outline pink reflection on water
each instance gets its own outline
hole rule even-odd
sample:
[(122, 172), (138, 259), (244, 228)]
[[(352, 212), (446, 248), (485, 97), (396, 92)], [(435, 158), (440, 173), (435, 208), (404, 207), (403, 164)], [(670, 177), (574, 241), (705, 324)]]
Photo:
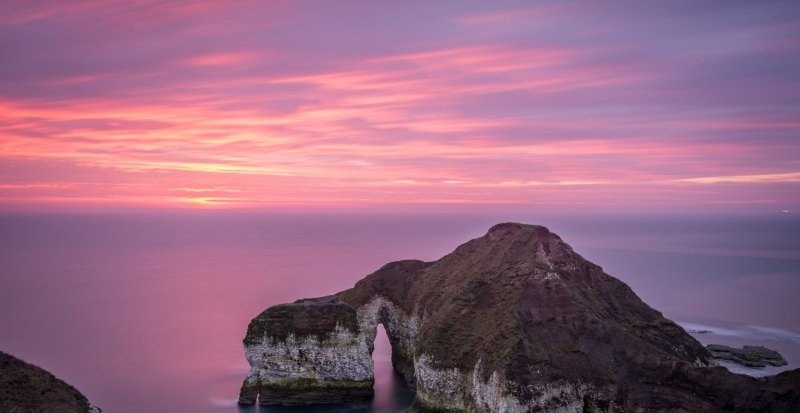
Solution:
[[(211, 224), (193, 220), (160, 220), (145, 222), (116, 219), (25, 223), (25, 228), (15, 233), (13, 225), (5, 224), (4, 253), (0, 253), (0, 326), (5, 333), (0, 338), (0, 349), (40, 365), (73, 384), (107, 412), (132, 413), (147, 411), (195, 412), (238, 411), (234, 401), (248, 367), (240, 344), (250, 319), (271, 305), (344, 290), (386, 262), (409, 256), (381, 231), (348, 233), (346, 224), (327, 227), (308, 222), (293, 229), (279, 219)], [(393, 407), (393, 386), (399, 385), (392, 376), (388, 341), (381, 330), (376, 347), (376, 399), (372, 404), (375, 412)]]
[(405, 387), (402, 377), (394, 371), (391, 361), (392, 350), (383, 325), (379, 325), (375, 343), (375, 350), (373, 354), (373, 358), (375, 365), (375, 385), (374, 383), (375, 396), (372, 402), (372, 411), (375, 413), (396, 413), (404, 411), (410, 404), (414, 393)]
[[(630, 285), (643, 299), (673, 318), (688, 322), (703, 317), (797, 330), (798, 303), (784, 292), (797, 286), (800, 243), (798, 221), (653, 219), (608, 221), (525, 217), (391, 217), (123, 216), (0, 216), (0, 349), (39, 365), (71, 383), (109, 413), (161, 412), (236, 412), (235, 399), (247, 367), (240, 344), (250, 319), (271, 305), (341, 291), (389, 261), (410, 258), (434, 260), (466, 240), (483, 234), (492, 223), (511, 220), (547, 224), (581, 253)], [(381, 326), (374, 356), (376, 370), (375, 399), (365, 406), (351, 406), (349, 412), (396, 412), (409, 395), (391, 370), (389, 345)], [(725, 250), (726, 254), (676, 253), (675, 246), (694, 249), (699, 246)], [(648, 252), (630, 248), (646, 235), (653, 238)], [(762, 253), (781, 250), (796, 253), (780, 258)], [(757, 248), (758, 254), (743, 254)]]

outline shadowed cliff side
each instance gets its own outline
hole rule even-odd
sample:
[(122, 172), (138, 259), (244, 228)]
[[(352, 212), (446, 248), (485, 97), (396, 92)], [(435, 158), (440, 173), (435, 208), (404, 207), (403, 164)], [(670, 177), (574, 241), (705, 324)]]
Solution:
[(0, 412), (17, 413), (101, 413), (100, 409), (92, 405), (78, 390), (46, 371), (34, 365), (27, 363), (8, 354), (0, 352)]
[(467, 242), (434, 263), (412, 260), (390, 263), (357, 283), (353, 288), (331, 296), (272, 307), (251, 321), (245, 341), (245, 352), (252, 368), (243, 384), (240, 403), (292, 404), (346, 401), (369, 396), (373, 377), (371, 356), (377, 323), (384, 324), (392, 347), (393, 365), (417, 391), (413, 411), (559, 412), (602, 411), (798, 411), (800, 375), (797, 370), (764, 380), (735, 375), (714, 364), (708, 351), (681, 328), (641, 301), (627, 285), (603, 272), (544, 227), (509, 223), (493, 226), (485, 236)]

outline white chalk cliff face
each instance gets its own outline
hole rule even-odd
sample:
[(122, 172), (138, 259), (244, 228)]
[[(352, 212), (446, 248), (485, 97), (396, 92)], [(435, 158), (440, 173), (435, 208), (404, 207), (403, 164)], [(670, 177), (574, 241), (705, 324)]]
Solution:
[[(456, 368), (440, 369), (433, 367), (432, 358), (426, 354), (416, 355), (415, 350), (418, 331), (419, 317), (408, 315), (384, 297), (378, 296), (356, 310), (359, 328), (357, 335), (337, 324), (329, 338), (322, 340), (312, 336), (299, 338), (292, 334), (282, 340), (266, 335), (261, 342), (245, 345), (245, 353), (251, 366), (244, 385), (254, 387), (267, 385), (273, 389), (301, 385), (307, 388), (315, 385), (321, 388), (320, 395), (326, 398), (312, 401), (320, 403), (339, 403), (370, 396), (370, 391), (350, 392), (346, 398), (331, 395), (323, 390), (337, 391), (337, 387), (358, 386), (362, 384), (371, 386), (374, 380), (374, 368), (372, 353), (378, 324), (383, 324), (392, 343), (393, 352), (402, 352), (411, 362), (413, 375), (408, 382), (416, 386), (419, 408), (441, 406), (454, 407), (469, 411), (505, 412), (510, 413), (527, 412), (540, 402), (555, 398), (570, 398), (573, 402), (555, 411), (581, 411), (583, 406), (582, 390), (569, 385), (563, 386), (553, 385), (542, 388), (538, 399), (523, 403), (509, 393), (509, 384), (495, 371), (484, 382), (479, 361), (471, 371), (463, 372)], [(287, 404), (285, 400), (267, 396), (263, 404)], [(254, 403), (254, 399), (245, 398), (240, 401), (244, 404)], [(304, 404), (306, 397), (290, 404)]]
[(373, 367), (367, 334), (354, 334), (338, 325), (329, 339), (321, 340), (315, 337), (296, 338), (293, 334), (283, 341), (267, 338), (261, 343), (244, 346), (248, 361), (252, 367), (248, 377), (249, 382), (259, 381), (263, 383), (278, 383), (300, 379), (310, 379), (322, 381), (348, 380), (353, 381), (365, 381), (373, 379)]
[[(352, 391), (346, 399), (328, 394), (324, 390), (334, 391), (339, 388), (369, 386), (374, 382), (374, 367), (372, 356), (378, 324), (383, 324), (392, 344), (393, 352), (407, 358), (411, 363), (408, 382), (416, 387), (421, 403), (432, 406), (455, 406), (468, 410), (500, 412), (524, 412), (529, 411), (517, 399), (509, 395), (508, 386), (495, 371), (485, 383), (481, 378), (479, 362), (471, 372), (462, 372), (457, 369), (437, 369), (433, 367), (430, 355), (417, 355), (415, 351), (420, 317), (407, 314), (386, 298), (376, 295), (372, 300), (357, 309), (358, 333), (354, 333), (337, 323), (332, 333), (325, 340), (314, 336), (297, 337), (291, 333), (284, 339), (264, 335), (261, 341), (245, 345), (245, 353), (251, 369), (242, 388), (265, 386), (275, 389), (302, 385), (306, 389), (317, 385), (324, 398), (313, 402), (332, 403), (356, 400), (371, 393)], [(267, 404), (304, 404), (306, 398), (291, 403), (267, 394), (261, 400)], [(254, 399), (243, 392), (242, 404), (254, 403)], [(310, 305), (308, 300), (297, 305)]]
[(416, 392), (412, 412), (603, 412), (746, 411), (800, 412), (800, 369), (762, 380), (732, 374), (714, 365), (708, 351), (681, 328), (641, 301), (629, 287), (575, 253), (572, 248), (544, 227), (516, 224), (499, 224), (485, 235), (464, 244), (434, 263), (411, 260), (390, 263), (358, 282), (354, 287), (331, 296), (272, 306), (251, 321), (243, 344), (251, 369), (244, 381), (240, 395), (241, 404), (294, 405), (347, 402), (372, 397), (374, 378), (372, 354), (378, 324), (384, 324), (392, 349), (393, 366)]
[[(374, 380), (374, 366), (372, 356), (378, 324), (383, 324), (396, 352), (411, 354), (416, 338), (418, 320), (406, 314), (385, 298), (376, 295), (371, 301), (355, 310), (357, 325), (355, 332), (335, 320), (333, 331), (324, 336), (312, 334), (299, 336), (292, 331), (284, 337), (271, 336), (267, 330), (258, 340), (245, 341), (245, 355), (252, 368), (245, 380), (239, 402), (245, 404), (255, 403), (255, 394), (266, 388), (269, 396), (260, 398), (263, 404), (285, 404), (334, 403), (371, 397)], [(329, 298), (323, 298), (320, 302), (309, 300), (287, 305), (303, 308), (311, 306), (324, 308), (333, 304)], [(292, 390), (301, 388), (304, 393), (310, 387), (318, 388), (315, 394), (300, 396)]]

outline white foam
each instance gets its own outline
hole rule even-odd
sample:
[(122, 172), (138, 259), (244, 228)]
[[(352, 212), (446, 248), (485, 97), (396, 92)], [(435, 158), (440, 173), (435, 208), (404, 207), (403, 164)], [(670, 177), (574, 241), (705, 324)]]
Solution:
[(238, 399), (222, 398), (211, 397), (209, 400), (214, 407), (223, 408), (235, 407), (238, 403)]
[(778, 328), (772, 327), (752, 325), (745, 325), (734, 328), (727, 328), (687, 322), (678, 322), (678, 324), (686, 330), (692, 333), (704, 332), (703, 334), (738, 337), (761, 340), (768, 340), (789, 341), (800, 344), (800, 334), (795, 332)]
[(749, 325), (744, 327), (761, 334), (761, 337), (770, 338), (775, 339), (781, 340), (792, 341), (796, 343), (800, 343), (800, 334), (790, 331), (782, 329), (777, 328), (760, 326)]
[(741, 330), (724, 328), (720, 327), (706, 325), (686, 322), (677, 322), (681, 327), (690, 332), (696, 333), (701, 331), (708, 332), (703, 334), (713, 334), (727, 336), (745, 336), (745, 332)]

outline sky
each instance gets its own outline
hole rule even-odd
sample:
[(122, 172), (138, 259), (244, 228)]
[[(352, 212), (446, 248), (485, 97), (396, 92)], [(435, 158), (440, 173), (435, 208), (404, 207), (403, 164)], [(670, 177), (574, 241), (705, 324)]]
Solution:
[(742, 210), (769, 213), (800, 207), (800, 3), (792, 1), (650, 2), (296, 1), (193, 1), (7, 1), (0, 2), (0, 210), (158, 208), (324, 210), (632, 210)]

